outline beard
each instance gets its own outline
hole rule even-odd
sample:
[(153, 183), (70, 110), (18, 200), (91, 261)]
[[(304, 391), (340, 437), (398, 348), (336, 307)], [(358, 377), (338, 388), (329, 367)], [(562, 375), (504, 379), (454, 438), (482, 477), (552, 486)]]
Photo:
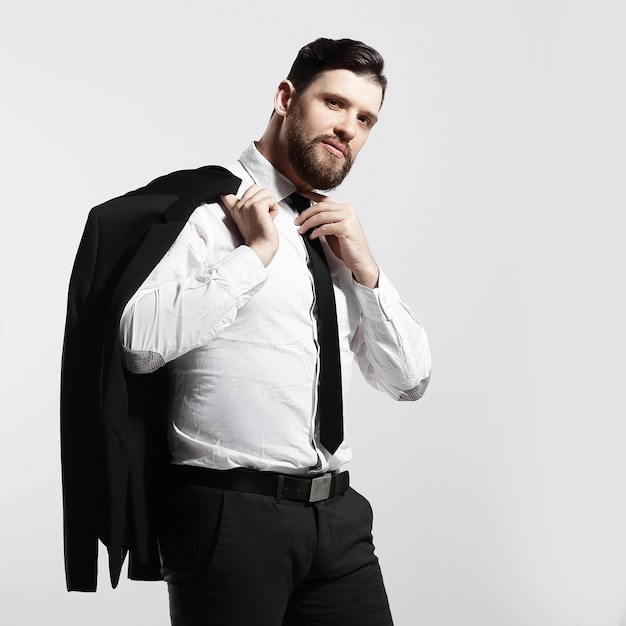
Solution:
[[(296, 103), (292, 110), (292, 114), (286, 128), (288, 158), (297, 175), (314, 189), (325, 190), (330, 190), (335, 188), (345, 179), (353, 164), (352, 150), (347, 143), (334, 135), (319, 135), (311, 140), (307, 138), (305, 126), (299, 105)], [(344, 153), (344, 159), (330, 153), (325, 149), (319, 149), (317, 145), (329, 140), (341, 143)]]

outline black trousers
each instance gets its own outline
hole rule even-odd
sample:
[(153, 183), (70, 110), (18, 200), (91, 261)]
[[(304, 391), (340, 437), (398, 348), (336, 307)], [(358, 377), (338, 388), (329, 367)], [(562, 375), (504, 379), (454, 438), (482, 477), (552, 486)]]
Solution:
[(164, 504), (159, 535), (163, 575), (168, 584), (172, 626), (392, 626), (392, 620), (380, 570), (372, 542), (372, 510), (367, 500), (351, 488), (345, 494), (313, 504), (283, 500), (279, 502), (274, 497), (179, 483), (170, 486)]

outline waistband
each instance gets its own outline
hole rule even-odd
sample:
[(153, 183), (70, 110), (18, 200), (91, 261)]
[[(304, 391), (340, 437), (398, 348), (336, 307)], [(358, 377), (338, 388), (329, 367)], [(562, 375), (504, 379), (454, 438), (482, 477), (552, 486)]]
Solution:
[(242, 469), (221, 470), (185, 465), (172, 465), (170, 471), (171, 478), (176, 481), (210, 487), (273, 496), (279, 501), (283, 499), (294, 501), (312, 503), (326, 500), (345, 493), (349, 487), (349, 471), (327, 473), (311, 477), (298, 477), (279, 473)]

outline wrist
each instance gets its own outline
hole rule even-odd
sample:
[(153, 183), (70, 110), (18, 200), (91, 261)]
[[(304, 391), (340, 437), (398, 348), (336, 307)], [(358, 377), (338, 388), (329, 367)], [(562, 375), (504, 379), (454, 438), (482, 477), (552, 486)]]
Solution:
[(265, 267), (267, 267), (273, 259), (276, 252), (276, 248), (270, 244), (266, 242), (253, 242), (245, 244), (255, 252)]
[(360, 267), (352, 269), (352, 274), (355, 280), (361, 284), (371, 289), (377, 288), (380, 274), (379, 266), (373, 261), (365, 267)]

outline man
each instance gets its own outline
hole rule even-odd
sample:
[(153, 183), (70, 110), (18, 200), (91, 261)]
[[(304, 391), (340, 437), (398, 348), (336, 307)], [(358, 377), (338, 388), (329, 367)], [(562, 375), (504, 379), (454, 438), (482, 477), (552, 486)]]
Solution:
[(241, 182), (236, 191), (196, 205), (173, 243), (124, 305), (119, 326), (121, 353), (128, 390), (158, 372), (165, 403), (170, 462), (157, 514), (161, 573), (168, 584), (172, 625), (333, 625), (384, 626), (392, 621), (371, 535), (371, 510), (367, 501), (349, 486), (346, 468), (352, 452), (343, 429), (342, 397), (348, 387), (354, 358), (368, 382), (399, 400), (417, 400), (424, 392), (430, 376), (430, 354), (425, 333), (374, 260), (354, 206), (319, 192), (340, 185), (376, 123), (386, 87), (381, 56), (359, 41), (320, 39), (301, 49), (287, 78), (278, 85), (272, 117), (260, 140), (250, 145), (230, 170)]

